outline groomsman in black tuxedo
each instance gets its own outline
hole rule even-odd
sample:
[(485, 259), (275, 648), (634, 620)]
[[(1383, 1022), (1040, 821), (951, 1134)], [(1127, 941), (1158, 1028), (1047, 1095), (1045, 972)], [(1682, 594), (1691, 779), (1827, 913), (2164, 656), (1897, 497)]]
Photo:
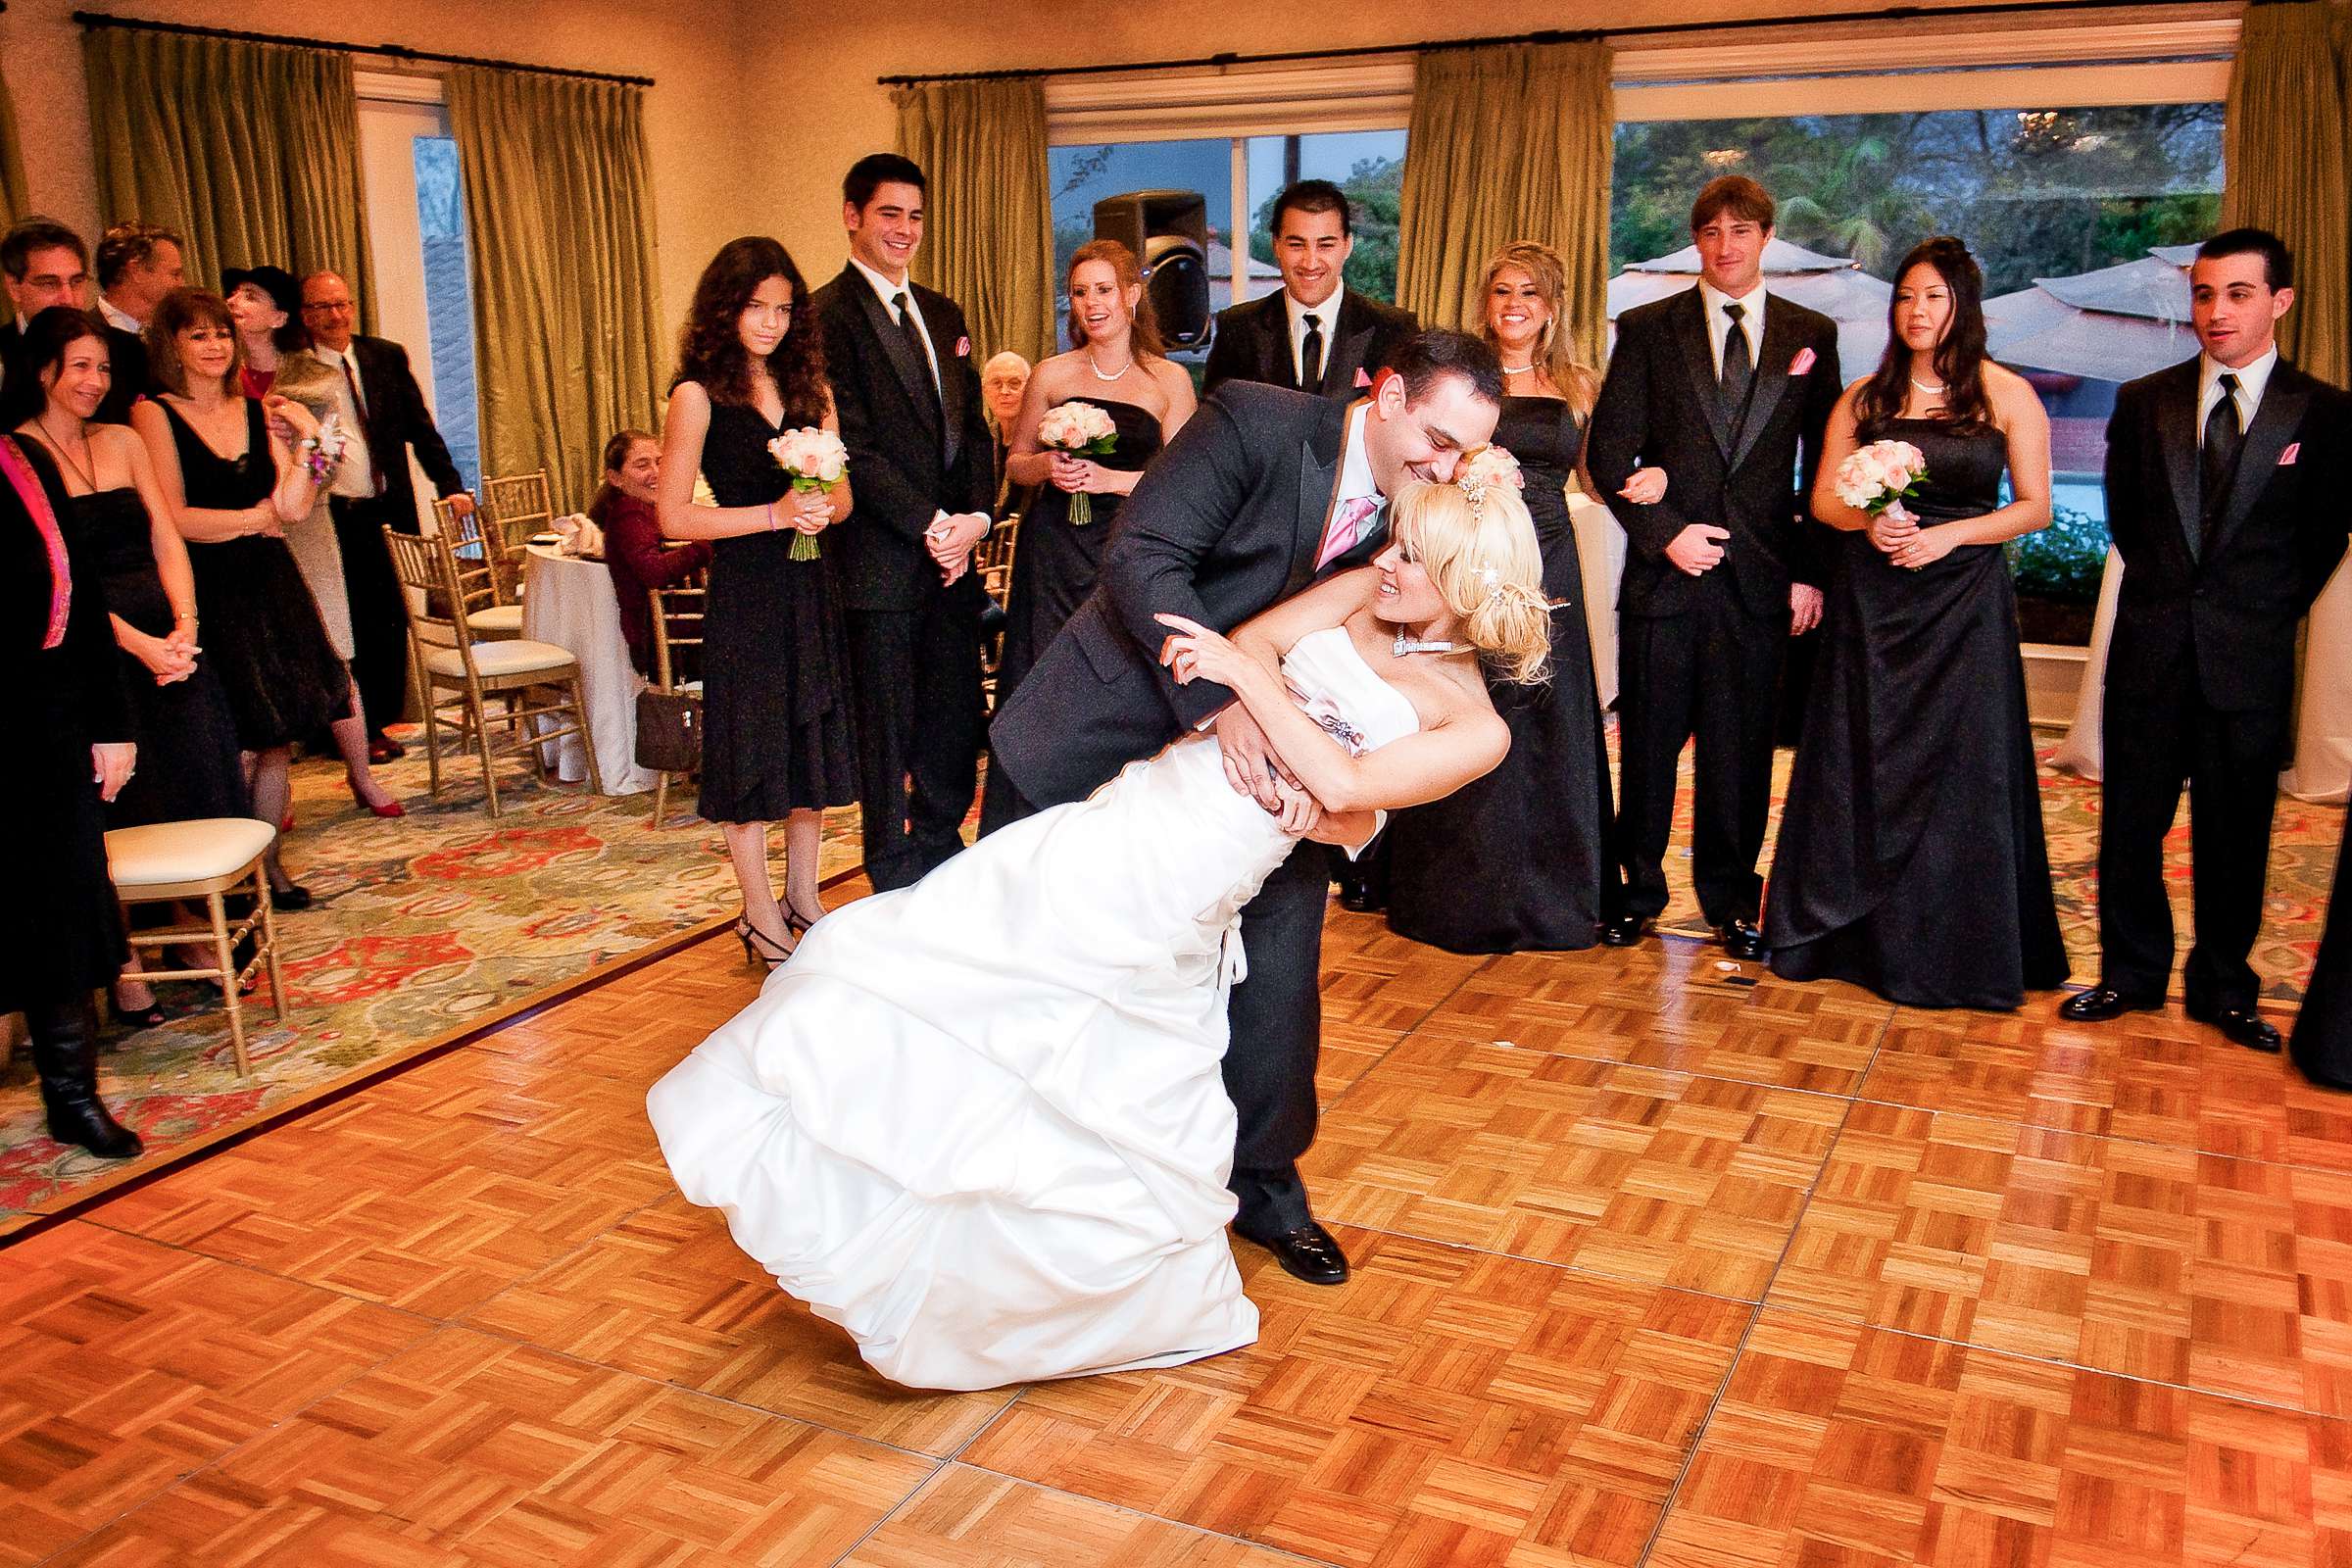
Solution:
[(2352, 521), (2352, 398), (2279, 358), (2274, 328), (2293, 301), (2291, 254), (2274, 234), (2245, 227), (2214, 236), (2201, 247), (2190, 273), (2192, 319), (2203, 351), (2197, 358), (2122, 386), (2107, 431), (2106, 489), (2112, 537), (2125, 566), (2106, 673), (2099, 893), (2101, 983), (2059, 1006), (2064, 1018), (2092, 1022), (2164, 1005), (2176, 945), (2162, 852), (2184, 780), (2189, 785), (2195, 942), (2184, 966), (2185, 1011), (2244, 1047), (2276, 1053), (2280, 1034), (2257, 1013), (2258, 978), (2247, 960), (2259, 929), (2278, 771), (2289, 757), (2298, 625), (2343, 555)]
[[(1345, 288), (1344, 269), (1352, 251), (1351, 208), (1343, 191), (1329, 180), (1295, 181), (1277, 196), (1271, 220), (1273, 246), (1285, 286), (1273, 295), (1233, 306), (1218, 314), (1204, 374), (1204, 393), (1229, 380), (1254, 381), (1348, 401), (1363, 395), (1377, 372), (1419, 328), (1415, 315)], [(1385, 903), (1385, 837), (1356, 859), (1331, 856), (1343, 906), (1358, 912), (1377, 909)]]
[(986, 730), (981, 661), (982, 586), (970, 568), (973, 547), (989, 530), (996, 484), (992, 440), (963, 313), (953, 300), (910, 281), (907, 270), (924, 231), (925, 177), (914, 163), (893, 153), (859, 159), (844, 180), (844, 218), (853, 256), (840, 275), (811, 296), (823, 325), (827, 368), (849, 461), (855, 511), (828, 538), (839, 576), (849, 641), (853, 708), (858, 733), (865, 869), (878, 891), (909, 885), (961, 849), (958, 829), (973, 801)]
[[(1157, 661), (1168, 631), (1152, 617), (1169, 611), (1224, 631), (1326, 575), (1368, 563), (1387, 543), (1386, 501), (1406, 481), (1449, 482), (1461, 454), (1488, 443), (1499, 414), (1501, 368), (1492, 348), (1466, 334), (1434, 331), (1406, 340), (1369, 395), (1348, 404), (1242, 382), (1210, 394), (1123, 503), (1094, 595), (1079, 609), (999, 713), (991, 730), (994, 760), (1018, 792), (1020, 813), (1085, 798), (1131, 761), (1152, 755), (1183, 733), (1214, 725), (1235, 787), (1275, 809), (1265, 737), (1228, 689), (1201, 681), (1179, 686)], [(1319, 954), (1328, 883), (1327, 861), (1307, 847), (1286, 858), (1241, 914), (1248, 977), (1230, 992), (1224, 1080), (1238, 1114), (1235, 1231), (1270, 1250), (1285, 1269), (1308, 1283), (1340, 1284), (1348, 1265), (1336, 1240), (1314, 1220), (1296, 1162), (1312, 1142), (1317, 1116), (1314, 1077), (1319, 1046)]]
[[(1630, 947), (1667, 904), (1664, 864), (1684, 742), (1696, 736), (1692, 879), (1704, 916), (1734, 958), (1761, 959), (1759, 856), (1765, 836), (1771, 780), (1776, 688), (1788, 641), (1818, 624), (1823, 608), (1807, 503), (1828, 416), (1841, 390), (1835, 322), (1823, 315), (1768, 293), (1760, 269), (1776, 219), (1773, 199), (1751, 178), (1724, 175), (1701, 189), (1690, 216), (1702, 275), (1695, 288), (1623, 314), (1605, 383), (1589, 425), (1586, 460), (1594, 484), (1630, 536), (1621, 588), (1621, 853), (1628, 878), (1627, 912), (1602, 926), (1603, 943)], [(1671, 486), (1664, 502), (1641, 507), (1618, 494), (1638, 465), (1664, 468)]]

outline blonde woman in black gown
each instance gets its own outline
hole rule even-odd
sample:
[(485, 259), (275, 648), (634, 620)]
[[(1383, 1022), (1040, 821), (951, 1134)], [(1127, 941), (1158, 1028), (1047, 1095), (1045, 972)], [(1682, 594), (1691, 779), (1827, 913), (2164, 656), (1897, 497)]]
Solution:
[[(1501, 765), (1446, 799), (1398, 812), (1390, 825), (1387, 907), (1392, 930), (1418, 941), (1463, 953), (1586, 949), (1595, 944), (1597, 924), (1619, 913), (1623, 888), (1614, 854), (1614, 814), (1605, 741), (1594, 679), (1581, 564), (1566, 497), (1600, 378), (1573, 358), (1565, 310), (1565, 266), (1549, 246), (1521, 241), (1499, 250), (1485, 269), (1483, 335), (1502, 358), (1506, 393), (1493, 442), (1518, 460), (1544, 564), (1544, 588), (1552, 605), (1550, 679), (1540, 686), (1491, 681), (1491, 697), (1512, 732), (1511, 752)], [(1663, 497), (1668, 477), (1655, 468), (1640, 470), (1625, 488), (1628, 499), (1649, 504)]]

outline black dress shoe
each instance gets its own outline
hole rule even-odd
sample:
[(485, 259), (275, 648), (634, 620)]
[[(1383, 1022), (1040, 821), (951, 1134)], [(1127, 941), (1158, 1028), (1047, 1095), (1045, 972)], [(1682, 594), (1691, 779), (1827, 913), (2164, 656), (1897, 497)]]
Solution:
[(406, 757), (406, 748), (402, 743), (381, 732), (369, 737), (369, 760), (371, 763), (380, 765)]
[(1647, 917), (1628, 913), (1603, 920), (1598, 926), (1597, 935), (1600, 945), (1613, 948), (1629, 948), (1638, 944), (1649, 929), (1650, 922)]
[(1760, 960), (1765, 957), (1766, 950), (1760, 931), (1745, 920), (1735, 918), (1717, 927), (1717, 935), (1727, 954), (1734, 958), (1750, 961)]
[(1268, 1250), (1288, 1273), (1308, 1284), (1334, 1286), (1345, 1283), (1349, 1275), (1348, 1263), (1337, 1241), (1318, 1223), (1311, 1221), (1305, 1226), (1268, 1237), (1245, 1236)]
[(1358, 885), (1343, 885), (1338, 901), (1342, 908), (1353, 912), (1365, 913), (1380, 912), (1386, 905), (1369, 887)]
[(2101, 986), (2069, 998), (2057, 1009), (2061, 1018), (2078, 1022), (2100, 1022), (2110, 1020), (2130, 1011), (2156, 1010), (2163, 1005), (2161, 1001), (2142, 1001), (2130, 998), (2115, 990)]
[(2253, 1010), (2238, 1008), (2189, 1009), (2191, 1019), (2213, 1026), (2233, 1043), (2254, 1051), (2275, 1054), (2281, 1050), (2282, 1038), (2278, 1030)]
[(282, 889), (271, 889), (271, 902), (273, 909), (284, 911), (299, 911), (311, 908), (315, 901), (310, 889), (299, 884), (292, 884)]

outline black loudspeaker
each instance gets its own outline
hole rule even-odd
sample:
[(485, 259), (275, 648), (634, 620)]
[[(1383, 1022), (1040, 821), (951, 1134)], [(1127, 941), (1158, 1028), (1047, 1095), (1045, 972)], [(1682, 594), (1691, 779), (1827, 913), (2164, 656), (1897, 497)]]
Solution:
[(1145, 284), (1163, 341), (1172, 349), (1193, 347), (1207, 341), (1211, 320), (1207, 250), (1206, 199), (1200, 192), (1145, 189), (1099, 200), (1094, 209), (1095, 237), (1119, 241), (1136, 255), (1143, 270)]

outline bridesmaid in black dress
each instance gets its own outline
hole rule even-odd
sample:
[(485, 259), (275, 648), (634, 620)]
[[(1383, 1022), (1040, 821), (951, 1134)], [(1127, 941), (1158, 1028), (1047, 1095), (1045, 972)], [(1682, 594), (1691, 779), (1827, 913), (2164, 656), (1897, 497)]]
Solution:
[[(1843, 978), (1905, 1005), (2015, 1009), (2027, 990), (2057, 987), (2068, 975), (2047, 859), (2011, 583), (2001, 544), (2050, 521), (2050, 428), (2036, 394), (2021, 376), (1985, 360), (1981, 271), (1959, 240), (1938, 236), (1904, 258), (1889, 306), (1889, 344), (1877, 373), (1848, 387), (1833, 412), (1812, 503), (1815, 516), (1846, 532), (1832, 552), (1825, 633), (1771, 871), (1764, 933), (1774, 972), (1789, 979)], [(1882, 438), (1910, 442), (1926, 457), (1927, 476), (1905, 518), (1890, 512), (1874, 518), (1838, 498), (1836, 470), (1858, 447)], [(2000, 503), (2004, 467), (2016, 500)]]
[(20, 830), (11, 848), (10, 898), (0, 901), (0, 1012), (22, 1011), (26, 1018), (50, 1137), (112, 1159), (141, 1153), (138, 1137), (116, 1122), (98, 1096), (88, 993), (116, 976), (127, 956), (120, 911), (108, 874), (102, 809), (135, 771), (131, 717), (119, 678), (102, 586), (74, 578), (60, 521), (69, 500), (54, 464), (36, 443), (0, 435), (0, 732), (10, 737), (10, 762), (0, 769), (0, 813)]
[[(289, 807), (291, 747), (346, 711), (351, 683), (282, 532), (310, 514), (318, 481), (302, 459), (318, 434), (317, 420), (300, 405), (281, 398), (250, 399), (238, 391), (238, 346), (227, 308), (217, 295), (184, 288), (166, 297), (148, 325), (146, 337), (158, 394), (134, 406), (132, 416), (178, 531), (188, 543), (207, 653), (226, 692), (240, 750), (250, 756), (250, 811), (264, 821), (279, 822)], [(289, 909), (307, 908), (312, 897), (288, 878), (273, 844), (266, 861), (276, 905)], [(283, 421), (296, 435), (293, 449), (274, 439), (270, 419)]]
[(2333, 918), (2335, 910), (2346, 907), (2352, 888), (2352, 813), (2347, 813), (2347, 840), (2340, 844), (2327, 919), (2314, 969), (2289, 1039), (2288, 1051), (2297, 1067), (2313, 1082), (2336, 1090), (2352, 1091), (2352, 913), (2342, 923)]
[[(768, 237), (745, 237), (725, 245), (701, 275), (684, 330), (663, 431), (657, 508), (665, 538), (711, 542), (703, 665), (705, 729), (699, 812), (721, 825), (745, 906), (735, 929), (749, 958), (779, 965), (822, 910), (817, 882), (822, 808), (856, 803), (858, 774), (848, 700), (845, 639), (830, 558), (791, 560), (794, 535), (815, 537), (850, 511), (854, 474), (823, 490), (794, 491), (766, 443), (791, 428), (838, 426), (824, 373), (821, 332), (800, 271), (782, 246)], [(786, 898), (779, 906), (768, 870), (766, 829), (777, 818), (786, 822)], [(697, 508), (691, 500), (697, 472), (707, 478), (717, 506)]]
[[(1486, 268), (1484, 335), (1502, 357), (1506, 393), (1493, 442), (1518, 460), (1544, 564), (1544, 591), (1552, 603), (1550, 679), (1530, 687), (1491, 678), (1489, 692), (1512, 732), (1511, 750), (1499, 767), (1444, 800), (1397, 812), (1387, 827), (1387, 910), (1392, 930), (1414, 940), (1461, 953), (1577, 950), (1594, 945), (1597, 923), (1619, 913), (1623, 886), (1613, 851), (1614, 815), (1604, 733), (1595, 685), (1582, 571), (1564, 489), (1579, 466), (1584, 420), (1598, 390), (1598, 376), (1572, 359), (1564, 315), (1564, 266), (1548, 246), (1521, 241), (1500, 250)], [(1652, 502), (1663, 495), (1666, 475), (1645, 468), (1627, 486), (1631, 498)]]
[[(1013, 556), (1004, 643), (995, 696), (1001, 709), (1064, 624), (1094, 591), (1105, 539), (1146, 465), (1192, 416), (1197, 403), (1189, 373), (1167, 359), (1134, 254), (1116, 240), (1095, 240), (1074, 252), (1067, 276), (1071, 351), (1045, 360), (1032, 370), (1010, 438), (1004, 474), (1010, 490), (1033, 487), (1035, 496), (1021, 521)], [(1038, 430), (1047, 412), (1071, 401), (1094, 405), (1109, 416), (1118, 430), (1114, 451), (1097, 459), (1040, 448)], [(983, 797), (982, 832), (990, 831), (1019, 812), (993, 770)], [(1092, 517), (1081, 525), (1070, 520), (1072, 497), (1085, 494)]]
[[(105, 815), (108, 828), (245, 814), (246, 792), (230, 710), (217, 673), (202, 653), (191, 567), (144, 446), (126, 426), (90, 422), (112, 389), (110, 351), (99, 318), (61, 306), (41, 312), (29, 322), (23, 342), (11, 416), (34, 405), (16, 429), (21, 441), (37, 441), (56, 464), (71, 498), (60, 520), (75, 571), (83, 582), (103, 585), (143, 767), (111, 802)], [(110, 999), (117, 1021), (149, 1028), (166, 1017), (137, 974), (136, 953)]]

